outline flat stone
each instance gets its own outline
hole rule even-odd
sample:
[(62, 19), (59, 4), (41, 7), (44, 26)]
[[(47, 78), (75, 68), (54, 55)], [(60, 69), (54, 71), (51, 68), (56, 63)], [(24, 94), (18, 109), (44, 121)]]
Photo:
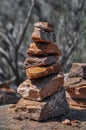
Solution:
[(61, 65), (57, 63), (58, 64), (54, 64), (48, 67), (33, 67), (26, 69), (26, 74), (28, 78), (33, 79), (42, 77), (54, 74), (59, 73), (62, 69)]
[(59, 116), (63, 114), (67, 114), (66, 113), (68, 110), (68, 105), (66, 101), (64, 88), (62, 86), (62, 89), (61, 89), (56, 93), (52, 95), (47, 98), (42, 102), (32, 101), (24, 99), (23, 98), (19, 100), (19, 101), (16, 106), (16, 110), (15, 108), (16, 113), (24, 118), (27, 118), (39, 121), (48, 119), (54, 117)]
[(66, 97), (73, 98), (79, 98), (84, 99), (85, 98), (86, 100), (86, 86), (82, 86), (80, 87), (68, 89), (66, 91)]
[(59, 57), (58, 55), (56, 55), (52, 56), (40, 57), (30, 57), (25, 59), (25, 61), (23, 65), (25, 69), (29, 68), (30, 67), (34, 67), (38, 66), (39, 67), (44, 66), (48, 66), (53, 64), (56, 63)]
[(79, 77), (72, 77), (74, 78), (70, 77), (72, 78), (67, 77), (65, 80), (64, 85), (66, 89), (69, 88), (67, 89), (71, 88), (75, 87), (74, 88), (82, 85), (86, 85), (84, 84), (85, 82), (86, 81), (81, 79), (83, 78)]
[(42, 42), (49, 43), (47, 42), (52, 43), (56, 42), (56, 37), (54, 32), (49, 32), (44, 30), (40, 28), (35, 27), (33, 32), (31, 36), (32, 40), (35, 42)]
[(37, 27), (50, 32), (54, 30), (54, 26), (51, 24), (47, 22), (38, 22), (34, 24), (34, 27)]
[(64, 80), (64, 84), (66, 91), (67, 96), (66, 94), (66, 96), (70, 98), (70, 97), (73, 98), (86, 98), (86, 80), (85, 80), (80, 77), (75, 77), (73, 78), (67, 78)]
[(13, 88), (11, 88), (9, 84), (10, 84), (10, 83), (9, 79), (8, 81), (2, 82), (0, 82), (0, 105), (3, 105), (13, 103), (17, 103), (18, 99), (19, 101), (19, 97), (16, 93), (16, 89), (15, 91)]
[(67, 100), (69, 107), (73, 109), (86, 110), (86, 99), (77, 99), (67, 98)]
[(11, 94), (3, 93), (0, 92), (0, 105), (12, 104), (17, 103), (20, 97), (16, 94), (13, 94), (9, 93)]
[(3, 105), (13, 103), (17, 103), (18, 99), (19, 101), (19, 96), (17, 95), (15, 90), (9, 87), (5, 88), (7, 87), (5, 86), (1, 88), (0, 89), (0, 105)]
[(86, 63), (73, 63), (68, 75), (68, 77), (81, 77), (85, 79), (86, 79)]
[(27, 54), (30, 55), (44, 55), (42, 56), (51, 55), (56, 55), (60, 56), (61, 54), (61, 53), (56, 44), (48, 43), (49, 44), (41, 43), (31, 43), (29, 49), (28, 47)]
[(32, 80), (28, 79), (22, 83), (21, 83), (17, 89), (17, 91), (23, 98), (31, 100), (41, 101), (45, 98), (60, 90), (61, 86), (62, 87), (64, 83), (64, 77), (61, 75), (53, 75), (45, 77), (38, 79), (36, 79)]

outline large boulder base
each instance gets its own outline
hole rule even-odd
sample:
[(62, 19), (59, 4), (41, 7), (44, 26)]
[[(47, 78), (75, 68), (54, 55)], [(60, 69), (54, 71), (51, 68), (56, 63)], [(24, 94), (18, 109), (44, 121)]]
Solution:
[(59, 64), (54, 64), (48, 67), (33, 67), (26, 69), (26, 74), (28, 78), (33, 79), (42, 77), (54, 74), (59, 73), (62, 69), (61, 65)]
[(56, 55), (60, 56), (61, 54), (61, 53), (56, 44), (49, 43), (45, 44), (47, 43), (31, 43), (29, 48), (27, 50), (27, 54), (33, 56), (38, 56), (42, 55), (40, 56), (52, 55)]
[(38, 22), (34, 24), (34, 27), (37, 27), (43, 29), (43, 30), (51, 32), (54, 31), (54, 26), (53, 25), (48, 23), (49, 22)]
[(68, 77), (81, 77), (85, 79), (86, 79), (86, 63), (73, 63), (68, 75)]
[(41, 101), (45, 98), (60, 90), (63, 85), (64, 81), (64, 79), (62, 75), (52, 75), (50, 76), (45, 77), (38, 79), (30, 80), (28, 79), (19, 85), (18, 89), (17, 90), (17, 91), (23, 98), (31, 100), (40, 101)]
[(55, 56), (51, 56), (39, 57), (32, 57), (26, 58), (24, 64), (23, 65), (25, 69), (32, 67), (37, 67), (48, 66), (53, 64), (56, 63), (59, 57), (58, 55), (53, 55)]
[(32, 101), (24, 99), (23, 98), (19, 100), (19, 102), (17, 103), (15, 111), (16, 111), (16, 115), (17, 113), (18, 115), (24, 117), (22, 118), (27, 118), (39, 121), (48, 119), (54, 117), (64, 114), (66, 114), (67, 111), (68, 113), (68, 105), (65, 98), (65, 92), (63, 86), (61, 90), (56, 93), (52, 95), (47, 98), (42, 102)]
[(54, 43), (56, 42), (56, 37), (54, 32), (49, 32), (44, 30), (40, 28), (35, 27), (31, 37), (34, 42), (42, 42), (49, 43), (47, 42)]

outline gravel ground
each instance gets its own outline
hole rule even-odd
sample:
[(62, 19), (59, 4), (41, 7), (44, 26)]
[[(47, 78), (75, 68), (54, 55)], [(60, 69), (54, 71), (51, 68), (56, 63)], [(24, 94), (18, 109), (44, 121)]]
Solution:
[[(70, 110), (70, 111), (67, 115), (54, 118), (46, 121), (38, 122), (27, 119), (21, 120), (23, 119), (19, 119), (19, 120), (14, 118), (15, 116), (14, 108), (15, 110), (15, 105), (11, 105), (13, 104), (9, 105), (0, 106), (0, 130), (86, 130), (86, 110), (81, 111), (79, 110), (80, 111), (74, 110)], [(71, 125), (63, 124), (62, 122), (63, 118), (65, 121), (65, 119), (69, 119), (72, 123), (73, 121), (74, 119), (74, 122), (76, 122)], [(79, 123), (76, 123), (77, 122)]]

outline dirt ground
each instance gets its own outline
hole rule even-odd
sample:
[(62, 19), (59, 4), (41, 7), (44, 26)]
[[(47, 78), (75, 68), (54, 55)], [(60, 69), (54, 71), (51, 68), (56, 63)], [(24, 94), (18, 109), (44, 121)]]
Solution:
[[(15, 113), (14, 112), (14, 105), (11, 104), (11, 105), (0, 106), (0, 130), (86, 130), (86, 110), (80, 111), (74, 110), (70, 110), (68, 114), (64, 116), (57, 117), (52, 119), (50, 119), (46, 121), (39, 122), (30, 120), (28, 119), (23, 119), (25, 120), (19, 119), (19, 120), (14, 118)], [(73, 126), (71, 125), (62, 124), (62, 120), (65, 118), (70, 119), (71, 121), (76, 119), (77, 120), (79, 121), (78, 124)]]

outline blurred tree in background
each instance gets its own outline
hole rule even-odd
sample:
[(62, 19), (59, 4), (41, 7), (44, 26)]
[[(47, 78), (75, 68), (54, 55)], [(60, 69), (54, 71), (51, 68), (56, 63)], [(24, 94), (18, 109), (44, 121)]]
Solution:
[(56, 45), (57, 43), (62, 52), (62, 56), (60, 60), (60, 61), (64, 67), (65, 72), (67, 72), (68, 71), (70, 67), (72, 62), (86, 62), (86, 11), (86, 1), (84, 0), (46, 0), (0, 0), (0, 82), (2, 79), (6, 80), (10, 79), (11, 80), (15, 80), (17, 84), (22, 81), (25, 77), (25, 73), (23, 68), (22, 65), (26, 56), (26, 50), (29, 45), (31, 41), (31, 34), (33, 30), (33, 25), (35, 22), (42, 21), (46, 21), (55, 25), (55, 31), (57, 40)]

